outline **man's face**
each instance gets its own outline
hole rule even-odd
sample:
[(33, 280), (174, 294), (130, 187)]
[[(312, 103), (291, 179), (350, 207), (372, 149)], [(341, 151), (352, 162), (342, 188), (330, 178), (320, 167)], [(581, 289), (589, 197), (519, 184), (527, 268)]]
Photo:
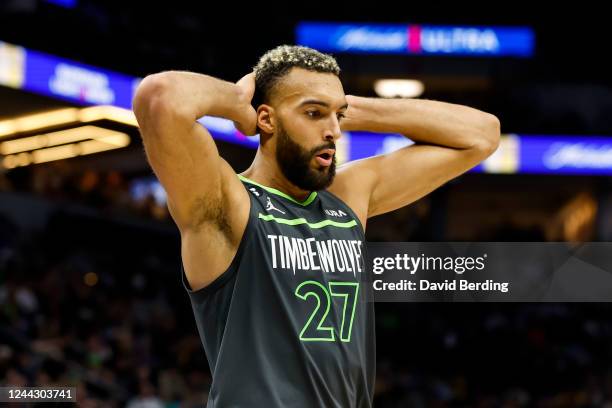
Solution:
[(336, 159), (335, 152), (335, 142), (341, 137), (340, 122), (347, 108), (345, 95), (339, 78), (332, 74), (313, 72), (294, 67), (278, 86), (275, 97), (276, 125), (275, 133), (276, 147), (276, 158), (283, 173), (288, 180), (302, 189), (310, 191), (323, 189), (331, 185), (335, 174)]
[[(309, 150), (303, 147), (295, 141), (297, 138), (290, 135), (286, 131), (280, 122), (278, 125), (276, 151), (276, 158), (280, 168), (287, 179), (293, 184), (304, 190), (310, 191), (323, 189), (331, 185), (335, 174), (336, 159), (334, 153), (331, 158), (321, 159), (317, 159), (317, 155), (321, 155), (321, 151), (327, 149), (331, 149), (335, 150), (335, 145), (331, 140), (325, 143), (314, 147)], [(332, 150), (328, 150), (325, 154), (327, 158)]]

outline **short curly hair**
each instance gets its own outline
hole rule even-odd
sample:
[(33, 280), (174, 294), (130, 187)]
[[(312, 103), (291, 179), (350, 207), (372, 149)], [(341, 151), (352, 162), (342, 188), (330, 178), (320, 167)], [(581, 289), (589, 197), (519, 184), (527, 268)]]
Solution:
[(334, 57), (330, 55), (322, 53), (314, 49), (308, 47), (291, 45), (281, 45), (265, 53), (254, 67), (256, 86), (255, 94), (253, 100), (253, 104), (256, 109), (261, 103), (268, 103), (274, 86), (278, 83), (281, 78), (288, 74), (291, 68), (296, 67), (302, 68), (311, 71), (323, 73), (331, 73), (337, 76), (340, 74), (340, 69)]

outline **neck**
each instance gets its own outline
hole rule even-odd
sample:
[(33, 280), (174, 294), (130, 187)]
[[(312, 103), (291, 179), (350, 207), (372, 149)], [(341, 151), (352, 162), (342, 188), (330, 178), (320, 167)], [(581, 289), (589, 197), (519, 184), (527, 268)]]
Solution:
[(267, 152), (263, 152), (260, 146), (257, 151), (256, 155), (250, 167), (240, 174), (258, 183), (284, 192), (298, 201), (303, 201), (309, 196), (311, 192), (300, 188), (291, 183), (284, 175), (277, 162), (273, 154)]

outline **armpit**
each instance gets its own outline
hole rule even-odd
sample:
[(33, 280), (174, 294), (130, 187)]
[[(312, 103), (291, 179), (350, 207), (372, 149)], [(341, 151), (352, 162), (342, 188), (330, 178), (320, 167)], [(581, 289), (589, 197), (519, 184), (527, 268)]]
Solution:
[(204, 224), (212, 224), (218, 228), (227, 238), (231, 237), (231, 227), (228, 221), (226, 210), (222, 199), (212, 199), (209, 197), (197, 197), (194, 201), (190, 211), (191, 226), (194, 232), (198, 232)]

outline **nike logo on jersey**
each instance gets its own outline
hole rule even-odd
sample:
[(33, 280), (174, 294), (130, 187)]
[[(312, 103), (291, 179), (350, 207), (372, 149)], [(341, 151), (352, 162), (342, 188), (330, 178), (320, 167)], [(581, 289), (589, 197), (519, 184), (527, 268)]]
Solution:
[(280, 212), (281, 214), (285, 214), (285, 212), (275, 207), (271, 201), (270, 197), (266, 197), (267, 199), (266, 207), (266, 211), (270, 211), (274, 210)]

